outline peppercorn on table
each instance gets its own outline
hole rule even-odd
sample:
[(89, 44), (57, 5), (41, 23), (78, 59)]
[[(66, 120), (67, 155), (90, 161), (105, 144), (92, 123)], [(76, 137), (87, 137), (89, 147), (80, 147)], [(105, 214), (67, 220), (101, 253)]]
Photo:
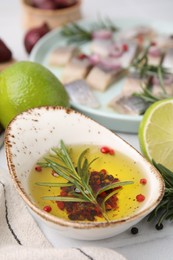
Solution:
[[(102, 247), (111, 248), (121, 254), (129, 260), (152, 260), (156, 258), (159, 260), (172, 260), (173, 227), (173, 223), (165, 223), (163, 230), (156, 230), (153, 223), (148, 223), (146, 218), (132, 229), (125, 232), (124, 233), (112, 238), (98, 241), (86, 241), (69, 239), (64, 237), (56, 237), (53, 230), (40, 226), (41, 230), (51, 244), (56, 248), (68, 248), (97, 247)], [(88, 18), (97, 17), (98, 14), (117, 18), (127, 18), (131, 17), (143, 19), (147, 19), (172, 22), (173, 23), (172, 13), (173, 7), (173, 2), (169, 0), (155, 0), (151, 1), (125, 0), (118, 1), (112, 0), (108, 1), (100, 0), (83, 0), (82, 9), (83, 17)], [(22, 24), (22, 11), (19, 0), (7, 1), (2, 1), (0, 9), (0, 25), (1, 23), (0, 37), (7, 45), (11, 51), (14, 59), (18, 61), (23, 60), (28, 60), (29, 58), (25, 50), (23, 42), (25, 30)], [(137, 135), (132, 134), (116, 133), (133, 146), (140, 151)], [(8, 172), (4, 146), (0, 147), (0, 168), (4, 168)], [(1, 212), (4, 210), (5, 215), (5, 207), (1, 204)], [(20, 231), (18, 234), (18, 238), (20, 241)], [(2, 181), (0, 175), (0, 183)], [(38, 240), (36, 236), (34, 240)], [(5, 192), (8, 193), (8, 188)], [(86, 254), (86, 259), (89, 259)], [(1, 248), (0, 250), (0, 256), (1, 254)]]

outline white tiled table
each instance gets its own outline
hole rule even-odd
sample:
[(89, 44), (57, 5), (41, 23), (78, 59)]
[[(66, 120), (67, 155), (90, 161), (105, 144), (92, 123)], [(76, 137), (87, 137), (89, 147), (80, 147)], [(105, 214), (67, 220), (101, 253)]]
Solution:
[[(83, 0), (83, 16), (88, 17), (95, 17), (98, 15), (109, 16), (117, 18), (126, 17), (138, 18), (163, 21), (173, 22), (173, 17), (172, 13), (173, 9), (173, 0), (106, 0)], [(0, 36), (9, 46), (13, 52), (14, 56), (17, 60), (24, 60), (28, 59), (23, 44), (23, 38), (24, 32), (21, 23), (21, 15), (20, 0), (0, 0)], [(162, 238), (152, 239), (154, 240), (149, 239), (145, 243), (141, 243), (130, 245), (115, 247), (113, 243), (110, 243), (112, 248), (113, 248), (124, 255), (130, 260), (152, 260), (157, 258), (157, 260), (173, 260), (173, 223), (172, 225), (172, 234), (163, 230)], [(47, 230), (43, 230), (45, 234), (55, 247), (78, 246), (77, 241), (71, 241), (67, 239), (62, 239), (59, 241)], [(124, 134), (118, 134), (122, 137), (137, 149), (139, 150), (138, 140), (136, 135)], [(4, 149), (0, 149), (0, 167), (7, 167), (6, 164)], [(104, 244), (104, 240), (99, 242), (92, 242), (88, 245), (105, 246), (109, 247), (109, 243)], [(148, 232), (148, 238), (150, 237), (150, 232)], [(79, 246), (83, 244), (80, 240)]]

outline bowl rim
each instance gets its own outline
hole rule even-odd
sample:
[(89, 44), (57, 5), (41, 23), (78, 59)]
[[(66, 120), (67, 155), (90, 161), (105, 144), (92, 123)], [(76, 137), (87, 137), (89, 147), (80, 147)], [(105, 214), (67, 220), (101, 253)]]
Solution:
[(48, 9), (48, 10), (36, 8), (37, 7), (33, 7), (27, 3), (27, 0), (21, 0), (21, 2), (23, 6), (23, 8), (24, 8), (29, 12), (31, 12), (38, 15), (40, 14), (41, 15), (52, 16), (52, 14), (57, 15), (61, 14), (64, 15), (68, 15), (69, 12), (72, 12), (77, 9), (82, 5), (82, 0), (78, 0), (75, 4), (66, 8), (58, 9), (52, 9), (54, 10)]
[[(5, 136), (4, 140), (7, 163), (10, 175), (18, 192), (25, 202), (28, 207), (37, 215), (42, 219), (46, 221), (50, 222), (54, 224), (66, 227), (71, 227), (77, 229), (87, 229), (103, 227), (109, 227), (125, 223), (129, 223), (136, 220), (141, 219), (148, 214), (157, 206), (164, 196), (165, 186), (164, 180), (159, 172), (139, 151), (126, 141), (115, 133), (98, 123), (94, 120), (83, 114), (70, 108), (66, 108), (59, 106), (40, 106), (42, 107), (37, 107), (29, 109), (19, 114), (14, 118), (11, 121), (5, 130)], [(22, 188), (21, 183), (16, 174), (15, 167), (13, 163), (11, 149), (10, 151), (11, 145), (9, 139), (9, 137), (14, 135), (11, 132), (12, 126), (18, 118), (26, 114), (31, 114), (36, 110), (45, 110), (44, 112), (51, 110), (55, 110), (58, 111), (62, 110), (66, 113), (71, 115), (73, 113), (77, 114), (82, 117), (93, 122), (103, 129), (107, 129), (110, 133), (123, 141), (130, 147), (136, 151), (149, 167), (151, 172), (157, 177), (158, 183), (159, 188), (160, 192), (151, 205), (150, 205), (145, 209), (135, 214), (125, 218), (116, 220), (112, 220), (109, 222), (88, 222), (76, 221), (66, 220), (53, 215), (44, 211), (35, 204), (37, 203), (32, 202), (28, 195), (26, 193), (24, 189)]]

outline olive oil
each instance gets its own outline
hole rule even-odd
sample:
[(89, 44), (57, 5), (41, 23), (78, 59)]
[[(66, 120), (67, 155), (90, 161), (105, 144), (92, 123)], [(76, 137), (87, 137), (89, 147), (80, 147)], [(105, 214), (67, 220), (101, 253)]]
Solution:
[[(142, 194), (146, 198), (148, 191), (147, 182), (143, 184), (140, 180), (144, 178), (142, 171), (138, 166), (137, 162), (118, 152), (105, 154), (101, 152), (101, 147), (97, 146), (79, 145), (74, 146), (69, 146), (68, 149), (73, 162), (75, 166), (76, 166), (79, 155), (87, 148), (89, 148), (89, 152), (87, 154), (87, 159), (91, 161), (95, 158), (99, 158), (91, 164), (91, 171), (99, 171), (105, 169), (107, 173), (112, 175), (120, 181), (133, 181), (133, 184), (128, 185), (123, 187), (119, 190), (117, 194), (118, 202), (118, 209), (107, 212), (108, 220), (119, 220), (128, 217), (132, 215), (142, 206), (143, 202), (139, 202), (136, 198), (137, 195)], [(65, 211), (59, 209), (55, 201), (45, 200), (42, 198), (45, 196), (55, 196), (60, 195), (60, 188), (54, 187), (47, 187), (39, 186), (35, 183), (40, 182), (57, 182), (62, 183), (68, 182), (61, 177), (53, 173), (51, 169), (44, 168), (40, 171), (36, 170), (34, 166), (29, 177), (29, 187), (31, 196), (36, 204), (42, 209), (48, 205), (53, 209), (49, 213), (61, 218), (68, 219), (68, 216)], [(44, 158), (50, 156), (46, 153), (39, 161), (44, 161)], [(97, 221), (105, 221), (105, 219), (97, 216)]]

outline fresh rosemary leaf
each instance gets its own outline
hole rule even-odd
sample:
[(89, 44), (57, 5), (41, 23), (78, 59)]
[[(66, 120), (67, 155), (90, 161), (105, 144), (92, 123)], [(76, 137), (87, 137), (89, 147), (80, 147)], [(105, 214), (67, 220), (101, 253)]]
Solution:
[(110, 190), (114, 188), (123, 186), (135, 183), (132, 181), (124, 181), (122, 182), (117, 182), (107, 185), (97, 191), (99, 192), (96, 193), (96, 197), (103, 192), (106, 191)]
[(88, 171), (88, 164), (89, 163), (85, 162), (85, 170), (83, 166), (82, 167), (82, 162), (84, 158), (84, 157), (88, 151), (88, 149), (85, 149), (81, 154), (79, 157), (77, 164), (77, 173), (78, 173), (80, 177), (84, 177), (85, 178), (84, 174), (86, 174), (86, 167), (87, 169)]
[(70, 171), (65, 172), (63, 167), (59, 166), (56, 162), (51, 161), (50, 159), (46, 159), (46, 161), (49, 163), (45, 164), (47, 163), (41, 164), (39, 162), (39, 166), (40, 164), (41, 166), (46, 168), (50, 168), (55, 172), (57, 173), (62, 177), (68, 181), (72, 183), (74, 183), (74, 181), (76, 178), (74, 175), (72, 178), (69, 172)]
[(65, 145), (64, 144), (64, 143), (61, 139), (60, 144), (60, 148), (61, 146), (60, 150), (63, 156), (62, 157), (64, 163), (67, 167), (67, 168), (71, 169), (73, 173), (77, 176), (77, 175), (73, 162), (72, 162), (68, 152)]
[(113, 191), (107, 195), (104, 199), (102, 203), (102, 206), (105, 212), (105, 205), (106, 201), (114, 195), (118, 193), (118, 190), (115, 190)]
[(36, 185), (41, 186), (56, 187), (66, 187), (73, 186), (73, 184), (71, 183), (54, 183), (50, 182), (52, 183), (46, 182), (36, 182)]
[(89, 200), (82, 199), (77, 197), (71, 197), (65, 196), (67, 197), (59, 196), (46, 196), (42, 197), (42, 199), (47, 200), (56, 201), (71, 202), (89, 202)]
[(153, 165), (155, 166), (162, 176), (165, 182), (165, 192), (161, 202), (159, 204), (150, 214), (147, 221), (156, 220), (157, 224), (155, 225), (160, 225), (164, 222), (162, 221), (168, 220), (172, 221), (173, 219), (173, 172), (171, 171), (161, 164), (157, 163), (153, 160)]

